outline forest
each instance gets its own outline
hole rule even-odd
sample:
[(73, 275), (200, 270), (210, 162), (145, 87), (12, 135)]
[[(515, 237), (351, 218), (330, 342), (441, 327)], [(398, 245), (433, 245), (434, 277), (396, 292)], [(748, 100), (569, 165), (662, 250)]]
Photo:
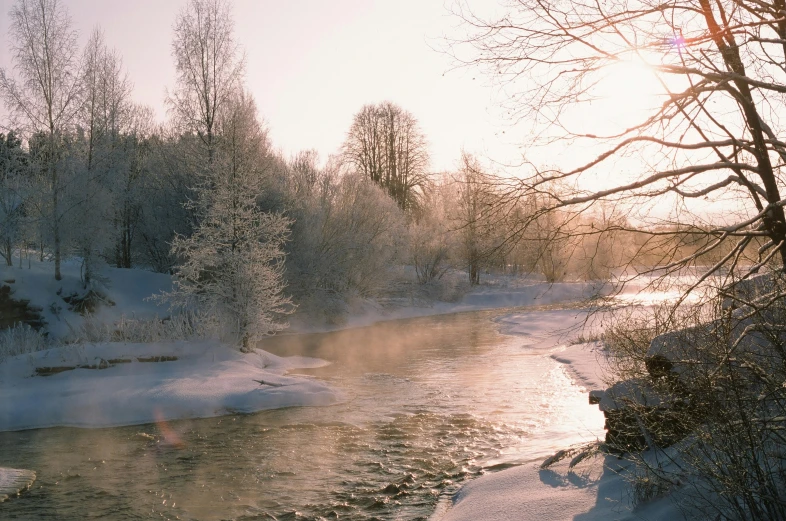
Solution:
[[(222, 1), (193, 0), (181, 11), (173, 27), (172, 54), (178, 83), (167, 87), (168, 120), (156, 121), (153, 109), (134, 102), (133, 81), (124, 70), (123, 59), (100, 28), (95, 29), (81, 49), (65, 4), (53, 1), (19, 1), (10, 11), (13, 68), (0, 70), (0, 95), (10, 115), (0, 139), (0, 255), (6, 264), (24, 266), (27, 259), (52, 260), (53, 277), (59, 280), (62, 259), (80, 259), (84, 294), (102, 295), (101, 267), (139, 268), (177, 275), (178, 290), (163, 299), (179, 306), (197, 302), (233, 317), (245, 341), (280, 330), (285, 316), (297, 307), (340, 320), (347, 298), (381, 298), (417, 284), (421, 293), (448, 299), (460, 297), (461, 286), (479, 284), (483, 273), (536, 274), (548, 281), (607, 279), (613, 268), (631, 264), (635, 256), (654, 266), (668, 248), (626, 230), (625, 217), (610, 204), (596, 212), (544, 211), (554, 199), (548, 193), (513, 196), (508, 175), (490, 160), (464, 151), (454, 171), (436, 172), (430, 169), (428, 137), (420, 129), (416, 115), (388, 100), (358, 107), (340, 149), (326, 158), (309, 149), (284, 157), (269, 138), (264, 118), (244, 83), (244, 52), (234, 37), (231, 5)], [(460, 283), (442, 278), (447, 272), (466, 272)]]

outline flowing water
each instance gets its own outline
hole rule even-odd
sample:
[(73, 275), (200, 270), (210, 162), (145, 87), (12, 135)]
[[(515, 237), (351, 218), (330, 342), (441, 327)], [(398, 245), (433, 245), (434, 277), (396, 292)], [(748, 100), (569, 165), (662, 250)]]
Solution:
[(389, 520), (428, 519), (441, 497), (443, 501), (468, 479), (515, 464), (541, 459), (549, 452), (602, 434), (603, 417), (569, 377), (565, 367), (546, 356), (558, 338), (527, 339), (500, 334), (492, 311), (386, 322), (369, 327), (323, 334), (275, 337), (261, 347), (276, 354), (302, 354), (332, 361), (327, 367), (299, 372), (312, 378), (322, 378), (344, 391), (346, 399), (336, 406), (291, 408), (254, 414), (106, 429), (55, 428), (0, 434), (0, 461), (4, 466), (35, 469), (39, 476), (32, 489), (20, 497), (0, 505), (0, 519), (93, 519), (304, 520), (308, 519)]

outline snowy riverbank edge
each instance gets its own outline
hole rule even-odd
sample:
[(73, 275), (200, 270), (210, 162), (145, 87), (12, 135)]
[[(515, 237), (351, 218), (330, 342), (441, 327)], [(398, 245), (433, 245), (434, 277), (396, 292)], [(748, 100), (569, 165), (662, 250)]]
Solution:
[[(572, 468), (568, 467), (571, 457), (542, 469), (540, 460), (478, 478), (464, 485), (455, 495), (450, 503), (442, 504), (430, 521), (639, 521), (644, 520), (655, 521), (678, 520), (684, 518), (673, 501), (665, 497), (634, 507), (630, 495), (630, 463), (615, 456), (598, 455), (586, 459)], [(605, 357), (598, 342), (557, 347), (550, 355), (556, 361), (564, 364), (576, 383), (588, 390), (605, 388), (602, 377)]]

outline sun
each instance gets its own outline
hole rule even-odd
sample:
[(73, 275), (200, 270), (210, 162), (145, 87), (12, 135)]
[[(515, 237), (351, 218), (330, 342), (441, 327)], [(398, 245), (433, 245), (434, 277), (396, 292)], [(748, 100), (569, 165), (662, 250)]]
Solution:
[(584, 119), (590, 118), (587, 123), (594, 125), (598, 132), (617, 132), (641, 123), (654, 111), (661, 102), (660, 98), (664, 91), (662, 84), (653, 69), (642, 62), (630, 61), (619, 61), (598, 71), (593, 85), (590, 91), (592, 109), (587, 112)]

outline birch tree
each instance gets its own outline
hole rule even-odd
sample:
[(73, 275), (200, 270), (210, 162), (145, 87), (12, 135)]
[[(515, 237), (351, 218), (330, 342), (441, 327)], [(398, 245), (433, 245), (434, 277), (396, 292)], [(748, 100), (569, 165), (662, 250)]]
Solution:
[(173, 115), (185, 130), (196, 133), (203, 148), (207, 152), (208, 160), (213, 161), (216, 127), (220, 112), (229, 101), (240, 85), (244, 70), (244, 58), (234, 38), (234, 28), (229, 5), (225, 0), (190, 0), (180, 13), (175, 24), (175, 36), (172, 46), (172, 53), (175, 59), (177, 78), (177, 85), (167, 100)]
[(84, 133), (83, 167), (78, 180), (78, 188), (73, 195), (71, 205), (73, 214), (69, 220), (73, 229), (72, 233), (76, 250), (83, 261), (83, 281), (86, 287), (90, 284), (101, 254), (109, 248), (120, 216), (116, 198), (117, 178), (123, 177), (126, 167), (122, 146), (130, 117), (130, 82), (122, 67), (122, 60), (115, 51), (108, 49), (101, 30), (96, 28), (91, 35), (83, 54), (83, 101), (79, 119), (80, 127)]
[(256, 106), (250, 95), (241, 92), (227, 102), (217, 121), (218, 133), (213, 161), (199, 180), (196, 189), (196, 210), (200, 224), (190, 237), (175, 237), (171, 249), (185, 260), (176, 270), (176, 290), (165, 298), (180, 304), (196, 301), (214, 316), (230, 338), (240, 343), (243, 350), (251, 349), (255, 340), (283, 329), (287, 324), (282, 318), (292, 311), (290, 299), (283, 295), (284, 244), (289, 234), (290, 220), (279, 214), (262, 212), (257, 205), (264, 183), (261, 160), (268, 149), (267, 136), (256, 117)]
[(48, 219), (53, 241), (55, 280), (61, 280), (61, 232), (62, 204), (60, 197), (62, 188), (58, 173), (58, 162), (60, 158), (60, 141), (64, 132), (70, 128), (80, 107), (80, 93), (81, 81), (76, 32), (72, 27), (70, 18), (64, 6), (57, 0), (19, 0), (9, 11), (10, 25), (9, 29), (11, 54), (16, 78), (7, 69), (0, 69), (0, 94), (11, 112), (14, 125), (26, 131), (28, 136), (39, 131), (46, 136), (46, 152), (42, 155), (47, 176), (50, 208)]

